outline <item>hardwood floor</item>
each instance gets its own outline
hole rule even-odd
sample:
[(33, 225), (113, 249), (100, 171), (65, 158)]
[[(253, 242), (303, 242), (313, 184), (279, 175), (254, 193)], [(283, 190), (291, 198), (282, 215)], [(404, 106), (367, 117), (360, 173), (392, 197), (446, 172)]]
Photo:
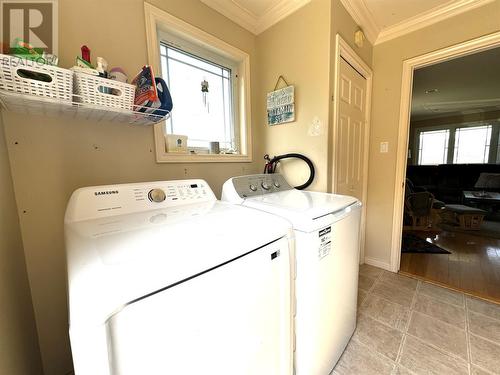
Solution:
[(414, 276), (427, 280), (480, 297), (500, 302), (500, 240), (492, 238), (475, 236), (467, 233), (444, 231), (438, 234), (422, 232), (413, 232), (423, 238), (430, 238), (431, 242), (451, 252), (451, 254), (427, 254), (403, 253), (401, 257), (400, 273)]

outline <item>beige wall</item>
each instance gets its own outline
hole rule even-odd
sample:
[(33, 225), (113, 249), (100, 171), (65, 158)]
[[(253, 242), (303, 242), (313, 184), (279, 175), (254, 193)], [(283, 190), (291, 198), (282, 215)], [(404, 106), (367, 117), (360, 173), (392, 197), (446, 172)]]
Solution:
[[(372, 63), (373, 47), (369, 41), (365, 40), (363, 47), (357, 47), (354, 42), (354, 33), (359, 30), (359, 27), (342, 5), (341, 0), (332, 0), (331, 15), (332, 19), (331, 28), (331, 42), (332, 56), (334, 56), (335, 42), (335, 37), (337, 33), (348, 43), (367, 65), (371, 67)], [(333, 74), (331, 78), (333, 79)]]
[(0, 117), (0, 333), (0, 374), (17, 375), (39, 375), (42, 370), (32, 303), (19, 224), (19, 220), (15, 200), (10, 169), (8, 159), (7, 146), (5, 141), (3, 123)]
[[(5, 124), (16, 197), (21, 216), (21, 226), (45, 375), (63, 375), (71, 369), (71, 357), (67, 332), (66, 271), (63, 237), (63, 218), (66, 204), (72, 191), (79, 187), (92, 185), (186, 178), (205, 178), (219, 196), (222, 183), (231, 176), (255, 172), (261, 168), (263, 162), (257, 157), (263, 153), (259, 142), (254, 142), (254, 151), (257, 161), (253, 163), (201, 164), (156, 164), (152, 127), (136, 127), (118, 123), (96, 123), (68, 118), (33, 117), (4, 112)], [(61, 66), (72, 66), (82, 44), (91, 47), (93, 57), (104, 56), (111, 66), (122, 66), (131, 77), (147, 60), (143, 4), (142, 0), (59, 0), (59, 53)], [(158, 0), (151, 3), (249, 53), (255, 68), (255, 37), (197, 0)], [(260, 139), (257, 126), (254, 132), (254, 139)], [(255, 74), (252, 70), (252, 86), (256, 86)]]
[[(399, 120), (399, 112), (401, 88), (402, 62), (406, 59), (417, 56), (500, 30), (500, 0), (492, 3), (390, 41), (375, 46), (373, 53), (374, 82), (373, 91), (371, 136), (370, 141), (368, 194), (367, 211), (367, 228), (365, 253), (367, 257), (388, 265), (390, 261), (391, 241), (394, 200), (396, 154)], [(379, 153), (379, 144), (383, 141), (389, 141), (389, 153), (383, 154)]]
[[(327, 187), (327, 169), (326, 161), (328, 126), (330, 42), (330, 0), (314, 0), (274, 26), (257, 36), (257, 61), (259, 82), (257, 100), (258, 115), (256, 126), (262, 129), (264, 150), (272, 156), (292, 152), (303, 153), (312, 160), (317, 171), (317, 175), (311, 189), (324, 191)], [(284, 76), (290, 85), (295, 85), (295, 99), (296, 121), (271, 127), (267, 125), (266, 102), (266, 94), (274, 89), (276, 81), (280, 75)], [(308, 169), (301, 161), (283, 161), (283, 171), (290, 182), (296, 185), (305, 182), (308, 177)], [(317, 116), (322, 124), (320, 136), (313, 136), (308, 134), (312, 121)]]
[[(338, 0), (314, 0), (307, 5), (261, 34), (257, 38), (258, 91), (257, 98), (258, 117), (255, 125), (262, 130), (264, 150), (272, 156), (292, 152), (302, 153), (312, 159), (316, 169), (316, 179), (309, 189), (320, 191), (329, 191), (329, 170), (331, 163), (329, 148), (331, 148), (330, 131), (331, 94), (333, 90), (335, 35), (339, 33), (353, 46), (354, 33), (358, 27)], [(295, 86), (296, 121), (271, 127), (267, 125), (266, 110), (266, 94), (274, 89), (276, 81), (280, 75), (284, 76), (288, 83)], [(284, 161), (282, 165), (284, 174), (294, 184), (304, 183), (308, 176), (308, 168), (300, 161)], [(368, 42), (363, 49), (355, 49), (370, 66), (371, 63), (371, 47)], [(320, 134), (310, 134), (311, 125), (316, 117), (322, 122)]]

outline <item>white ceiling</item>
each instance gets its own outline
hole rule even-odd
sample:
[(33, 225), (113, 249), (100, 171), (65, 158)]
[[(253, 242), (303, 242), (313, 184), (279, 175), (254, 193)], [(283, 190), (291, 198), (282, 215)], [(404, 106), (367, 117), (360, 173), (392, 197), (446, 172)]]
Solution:
[(494, 1), (496, 0), (340, 0), (344, 6), (358, 24), (363, 30), (369, 41), (373, 44), (377, 44), (400, 36), (441, 21), (448, 18)]
[(418, 120), (472, 113), (495, 111), (500, 110), (500, 47), (496, 48), (419, 69), (415, 71), (412, 94), (412, 120)]
[(376, 24), (381, 30), (391, 26), (432, 9), (454, 1), (446, 0), (363, 0), (373, 17)]
[(267, 11), (274, 6), (276, 6), (282, 0), (230, 0), (242, 8), (253, 14), (253, 15), (257, 17), (261, 17)]
[(275, 24), (312, 0), (201, 0), (201, 1), (253, 33), (258, 34)]

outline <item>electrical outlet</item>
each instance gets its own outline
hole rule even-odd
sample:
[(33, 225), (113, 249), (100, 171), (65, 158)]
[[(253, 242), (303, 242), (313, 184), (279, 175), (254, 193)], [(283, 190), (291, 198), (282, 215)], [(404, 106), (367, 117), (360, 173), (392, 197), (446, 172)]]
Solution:
[(380, 153), (388, 153), (389, 147), (389, 142), (381, 142), (380, 145)]

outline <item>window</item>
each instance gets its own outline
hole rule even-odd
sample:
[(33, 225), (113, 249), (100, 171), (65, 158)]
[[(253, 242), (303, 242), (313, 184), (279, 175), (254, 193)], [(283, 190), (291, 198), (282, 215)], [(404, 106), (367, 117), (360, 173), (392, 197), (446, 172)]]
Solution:
[(419, 140), (418, 159), (418, 165), (433, 165), (446, 163), (447, 159), (450, 130), (438, 130), (436, 131), (424, 131), (420, 132)]
[[(144, 4), (149, 63), (157, 74), (164, 78), (171, 93), (174, 107), (170, 119), (155, 125), (155, 134), (156, 156), (158, 162), (252, 162), (251, 153), (250, 56), (239, 49), (145, 2)], [(169, 134), (187, 136), (188, 152), (167, 152), (167, 139)]]
[(193, 150), (209, 150), (211, 142), (218, 142), (221, 150), (225, 152), (238, 152), (237, 132), (235, 130), (234, 112), (233, 108), (234, 98), (233, 84), (236, 72), (235, 65), (230, 62), (213, 62), (191, 53), (162, 42), (160, 49), (160, 57), (163, 77), (169, 87), (172, 97), (175, 97), (176, 107), (166, 125), (167, 134), (188, 135), (188, 147)]
[(428, 165), (445, 164), (500, 163), (500, 120), (492, 120), (487, 123), (475, 123), (434, 127), (427, 131), (428, 128), (417, 128), (415, 142), (417, 151), (417, 165)]
[(453, 163), (457, 164), (466, 163), (488, 163), (492, 128), (491, 124), (486, 126), (466, 127), (455, 129), (455, 142)]

